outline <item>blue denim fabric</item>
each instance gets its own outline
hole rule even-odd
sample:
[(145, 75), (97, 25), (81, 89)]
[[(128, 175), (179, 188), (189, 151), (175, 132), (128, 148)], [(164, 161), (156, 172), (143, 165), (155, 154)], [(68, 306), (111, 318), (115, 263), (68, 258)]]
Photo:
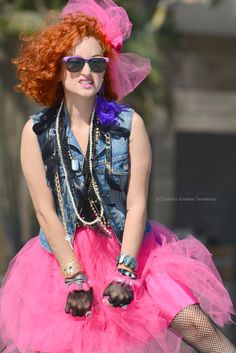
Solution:
[[(121, 245), (126, 215), (126, 194), (125, 190), (127, 186), (130, 169), (130, 163), (128, 151), (128, 147), (129, 139), (120, 135), (115, 135), (111, 137), (112, 145), (112, 163), (111, 176), (121, 187), (122, 191), (113, 190), (108, 184), (105, 179), (105, 167), (106, 157), (105, 144), (104, 140), (100, 137), (97, 143), (93, 162), (95, 175), (97, 177), (99, 189), (105, 213), (116, 235), (118, 241)], [(70, 126), (70, 122), (66, 106), (64, 106), (64, 123), (66, 127), (66, 133), (73, 160), (73, 169), (81, 182), (84, 182), (84, 177), (82, 172), (83, 168), (84, 158), (81, 148), (74, 135)], [(62, 167), (60, 165), (59, 172), (62, 183), (61, 187), (64, 204), (64, 209), (68, 232), (73, 242), (76, 226), (76, 222), (77, 218), (68, 195), (65, 183), (65, 175)], [(133, 113), (133, 109), (130, 108), (121, 112), (118, 117), (118, 125), (127, 129), (130, 131)], [(52, 123), (48, 129), (40, 135), (37, 135), (41, 150), (48, 140), (55, 137), (55, 124)], [(40, 228), (39, 235), (41, 244), (48, 252), (52, 252), (42, 228)], [(34, 124), (39, 122), (46, 110), (46, 108), (30, 117)], [(150, 232), (151, 228), (150, 222), (147, 218), (145, 229), (145, 233)], [(59, 210), (56, 208), (58, 216), (62, 220)], [(47, 183), (50, 188), (48, 180)]]

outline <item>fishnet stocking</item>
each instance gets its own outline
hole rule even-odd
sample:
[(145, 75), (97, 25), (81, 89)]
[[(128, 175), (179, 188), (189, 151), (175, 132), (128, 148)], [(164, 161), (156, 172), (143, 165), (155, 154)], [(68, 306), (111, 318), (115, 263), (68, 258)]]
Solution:
[(171, 323), (170, 327), (181, 335), (184, 342), (185, 342), (194, 348), (197, 352), (202, 353), (236, 353), (236, 348), (232, 344), (215, 325), (212, 321), (201, 309), (198, 304), (193, 304), (195, 305), (190, 305), (177, 314)]

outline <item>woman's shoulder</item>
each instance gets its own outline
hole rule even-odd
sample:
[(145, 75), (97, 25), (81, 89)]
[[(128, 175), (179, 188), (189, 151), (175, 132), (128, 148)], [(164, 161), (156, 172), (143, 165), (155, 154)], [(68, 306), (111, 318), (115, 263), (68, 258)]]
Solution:
[(128, 105), (115, 101), (108, 101), (103, 99), (99, 99), (99, 109), (100, 121), (103, 120), (103, 115), (104, 117), (104, 122), (109, 119), (113, 119), (113, 116), (115, 121), (115, 125), (128, 130), (131, 131), (131, 130), (136, 131), (136, 132), (140, 130), (145, 129), (145, 124), (143, 119), (134, 109), (134, 108)]
[(22, 134), (30, 134), (28, 133), (32, 132), (34, 125), (40, 122), (42, 117), (44, 114), (48, 109), (49, 108), (44, 108), (36, 112), (29, 115), (23, 127)]
[(130, 130), (132, 123), (133, 115), (135, 112), (131, 107), (125, 106), (125, 108), (124, 108), (119, 112), (118, 117), (118, 125), (124, 127), (124, 128), (128, 128)]
[(121, 125), (127, 128), (128, 126), (129, 130), (139, 130), (144, 128), (145, 126), (144, 120), (143, 119), (139, 113), (133, 108), (130, 106), (124, 106), (125, 108), (121, 110), (121, 111), (118, 116), (119, 116), (119, 120), (120, 124)]
[(38, 135), (42, 134), (51, 124), (55, 119), (56, 118), (56, 114), (55, 113), (58, 105), (56, 104), (49, 107), (44, 108), (31, 115), (30, 115), (29, 119), (33, 121), (33, 131)]
[(32, 120), (34, 124), (40, 121), (46, 112), (48, 111), (49, 107), (47, 107), (30, 114), (30, 115), (28, 119), (32, 119)]
[(116, 110), (118, 111), (118, 115), (123, 118), (124, 117), (130, 116), (132, 119), (139, 120), (143, 120), (141, 116), (136, 112), (134, 108), (129, 105), (125, 104), (115, 101), (114, 100), (114, 104), (116, 105)]

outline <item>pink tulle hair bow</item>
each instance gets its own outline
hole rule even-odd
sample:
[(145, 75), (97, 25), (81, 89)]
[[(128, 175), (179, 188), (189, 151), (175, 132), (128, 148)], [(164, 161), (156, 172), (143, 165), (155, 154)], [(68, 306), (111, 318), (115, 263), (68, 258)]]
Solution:
[(86, 14), (86, 15), (94, 17), (98, 19), (102, 26), (103, 32), (109, 40), (116, 51), (114, 59), (109, 62), (109, 67), (115, 91), (120, 99), (126, 96), (130, 93), (147, 77), (151, 70), (150, 60), (133, 53), (122, 53), (123, 42), (130, 37), (132, 24), (125, 9), (116, 5), (112, 0), (69, 0), (68, 3), (61, 12), (61, 17), (63, 17), (70, 13)]

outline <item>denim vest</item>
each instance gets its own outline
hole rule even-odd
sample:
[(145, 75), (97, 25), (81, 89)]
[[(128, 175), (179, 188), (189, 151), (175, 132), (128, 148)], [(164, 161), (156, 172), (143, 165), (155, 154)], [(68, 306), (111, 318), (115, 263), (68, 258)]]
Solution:
[[(126, 215), (126, 201), (128, 180), (130, 169), (130, 164), (128, 148), (129, 139), (127, 134), (118, 134), (109, 130), (111, 134), (111, 149), (112, 153), (111, 160), (111, 172), (110, 176), (120, 187), (120, 192), (114, 189), (105, 181), (106, 145), (104, 138), (100, 135), (95, 149), (93, 162), (95, 178), (96, 178), (105, 214), (120, 244), (122, 243), (123, 233)], [(77, 217), (74, 211), (66, 188), (64, 171), (58, 160), (54, 160), (55, 163), (51, 163), (54, 157), (53, 152), (55, 140), (55, 108), (51, 107), (42, 110), (32, 116), (34, 133), (37, 125), (38, 127), (37, 136), (41, 152), (45, 167), (47, 184), (53, 193), (57, 215), (62, 222), (62, 218), (55, 190), (52, 184), (51, 177), (57, 171), (59, 175), (61, 186), (67, 230), (72, 242), (73, 242), (76, 226)], [(65, 104), (64, 106), (63, 122), (65, 134), (72, 157), (72, 168), (76, 179), (79, 184), (83, 186), (84, 178), (83, 171), (84, 158), (81, 148), (74, 135), (71, 129), (68, 113)], [(118, 126), (130, 133), (133, 111), (130, 107), (118, 114)], [(40, 243), (48, 252), (52, 252), (43, 229), (40, 228), (39, 235)], [(151, 228), (149, 220), (147, 218), (145, 228), (145, 233), (149, 232)]]

